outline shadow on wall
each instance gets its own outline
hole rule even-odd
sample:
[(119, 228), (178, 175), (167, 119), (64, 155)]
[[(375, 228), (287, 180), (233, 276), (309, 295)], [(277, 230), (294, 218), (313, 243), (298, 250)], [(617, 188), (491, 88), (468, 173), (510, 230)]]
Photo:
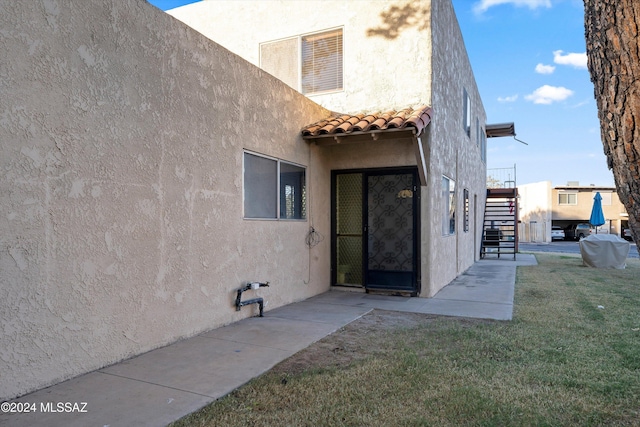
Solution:
[(430, 4), (426, 4), (411, 2), (399, 2), (390, 7), (389, 10), (381, 13), (382, 24), (379, 27), (367, 29), (367, 36), (370, 37), (380, 36), (389, 39), (393, 39), (397, 38), (402, 30), (412, 27), (416, 27), (420, 30), (425, 30), (429, 28), (430, 16), (431, 8)]

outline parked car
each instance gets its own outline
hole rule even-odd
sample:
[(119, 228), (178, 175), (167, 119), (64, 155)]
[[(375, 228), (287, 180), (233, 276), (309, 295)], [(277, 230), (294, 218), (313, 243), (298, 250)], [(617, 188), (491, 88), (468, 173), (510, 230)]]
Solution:
[(627, 228), (623, 230), (623, 236), (622, 236), (625, 240), (632, 241), (633, 241), (633, 238), (631, 232), (629, 228)]
[(580, 223), (572, 225), (565, 229), (565, 235), (566, 239), (573, 240), (579, 240), (583, 238), (588, 237), (593, 231), (590, 224), (586, 223)]
[(563, 228), (559, 226), (552, 226), (551, 233), (551, 237), (552, 241), (557, 240), (564, 240), (565, 238), (565, 233)]

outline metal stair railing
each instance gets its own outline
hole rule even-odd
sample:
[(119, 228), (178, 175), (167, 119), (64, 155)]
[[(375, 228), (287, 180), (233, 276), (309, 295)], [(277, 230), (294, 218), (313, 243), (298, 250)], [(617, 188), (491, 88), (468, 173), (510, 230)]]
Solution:
[(485, 208), (481, 252), (480, 257), (484, 258), (490, 255), (496, 255), (498, 259), (503, 255), (511, 255), (515, 261), (518, 246), (517, 213), (518, 209), (517, 204), (517, 189), (511, 188), (509, 189), (491, 189), (487, 190), (487, 198)]

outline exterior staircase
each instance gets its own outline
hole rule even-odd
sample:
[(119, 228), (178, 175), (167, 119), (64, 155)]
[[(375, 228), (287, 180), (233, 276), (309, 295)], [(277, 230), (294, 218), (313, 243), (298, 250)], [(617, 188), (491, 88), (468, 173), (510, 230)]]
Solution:
[(480, 258), (508, 256), (515, 260), (518, 249), (518, 229), (517, 225), (518, 221), (518, 193), (517, 188), (495, 188), (491, 189), (487, 189), (487, 194), (484, 219), (483, 233)]

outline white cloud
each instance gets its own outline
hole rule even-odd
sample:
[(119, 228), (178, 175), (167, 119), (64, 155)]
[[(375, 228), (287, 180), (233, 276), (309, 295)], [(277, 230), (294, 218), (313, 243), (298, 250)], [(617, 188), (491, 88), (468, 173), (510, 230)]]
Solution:
[(512, 96), (500, 97), (497, 98), (498, 102), (514, 102), (518, 99), (518, 95), (516, 94)]
[(588, 100), (584, 100), (584, 101), (578, 103), (572, 106), (572, 108), (578, 108), (582, 107), (591, 103), (592, 102)]
[(544, 85), (535, 90), (532, 94), (525, 96), (525, 99), (529, 100), (536, 104), (550, 104), (554, 102), (562, 101), (573, 95), (573, 91), (563, 87), (557, 87), (546, 85)]
[(568, 65), (572, 66), (576, 68), (587, 68), (587, 57), (586, 53), (568, 53), (564, 54), (563, 50), (557, 50), (553, 52), (554, 58), (554, 63), (562, 65)]
[(496, 6), (508, 4), (518, 7), (528, 7), (533, 10), (539, 7), (551, 7), (551, 0), (479, 0), (474, 6), (474, 11), (479, 14), (483, 13), (493, 6)]
[(536, 65), (535, 70), (537, 73), (542, 74), (552, 74), (555, 70), (556, 67), (551, 65), (545, 65), (541, 63), (540, 63)]

